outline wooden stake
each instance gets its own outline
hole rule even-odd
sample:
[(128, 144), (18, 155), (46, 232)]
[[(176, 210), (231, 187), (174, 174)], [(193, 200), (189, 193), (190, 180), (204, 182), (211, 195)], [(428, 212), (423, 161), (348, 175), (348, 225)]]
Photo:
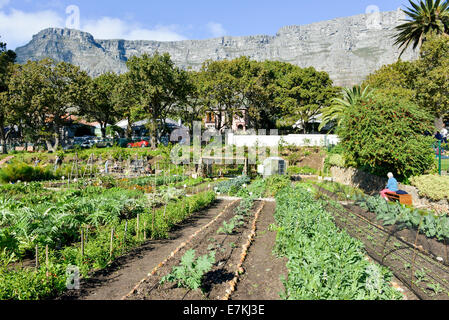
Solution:
[(84, 230), (85, 229), (81, 228), (81, 255), (83, 259), (84, 257)]
[(139, 224), (140, 216), (138, 213), (136, 223), (136, 235), (138, 241), (139, 239)]
[(127, 232), (128, 224), (128, 220), (126, 220), (125, 223), (124, 239), (124, 245), (126, 248), (126, 242)]
[(49, 249), (47, 244), (45, 248), (46, 262), (46, 275), (47, 279), (49, 275), (48, 271), (49, 265)]
[(38, 245), (36, 245), (35, 250), (35, 264), (37, 270), (39, 268), (39, 264), (38, 249)]
[(146, 219), (144, 222), (144, 240), (145, 242), (147, 237), (146, 228)]
[(114, 228), (111, 229), (110, 245), (110, 257), (112, 260), (113, 248), (113, 242), (114, 232)]

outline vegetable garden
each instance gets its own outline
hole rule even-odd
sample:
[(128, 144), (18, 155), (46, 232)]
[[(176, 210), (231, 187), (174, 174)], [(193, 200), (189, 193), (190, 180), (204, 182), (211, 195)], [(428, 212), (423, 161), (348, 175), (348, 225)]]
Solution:
[[(112, 264), (152, 241), (171, 241), (174, 245), (163, 261), (151, 261), (143, 279), (130, 291), (123, 292), (122, 300), (229, 300), (250, 296), (256, 290), (259, 299), (318, 300), (394, 300), (405, 298), (391, 283), (396, 278), (420, 299), (447, 299), (449, 295), (449, 262), (446, 243), (449, 237), (449, 221), (447, 216), (387, 203), (382, 199), (366, 196), (359, 190), (333, 183), (308, 180), (293, 184), (289, 177), (275, 176), (265, 179), (242, 176), (232, 179), (210, 179), (179, 174), (118, 179), (106, 176), (81, 179), (70, 184), (62, 182), (34, 182), (0, 186), (0, 299), (49, 299), (66, 296), (73, 270), (79, 273), (83, 285), (102, 270), (107, 273)], [(171, 232), (193, 216), (209, 216), (193, 233), (174, 242)], [(271, 285), (278, 292), (269, 294), (255, 288), (267, 285), (263, 280), (277, 278)], [(267, 261), (266, 255), (273, 256), (264, 270), (257, 269), (256, 261)], [(261, 278), (254, 278), (253, 269), (262, 274)], [(275, 235), (265, 240), (261, 240), (266, 233)], [(215, 203), (220, 203), (214, 210), (208, 209)], [(257, 284), (250, 283), (248, 279), (256, 279)], [(236, 200), (222, 200), (230, 196)], [(159, 249), (166, 246), (161, 242)]]

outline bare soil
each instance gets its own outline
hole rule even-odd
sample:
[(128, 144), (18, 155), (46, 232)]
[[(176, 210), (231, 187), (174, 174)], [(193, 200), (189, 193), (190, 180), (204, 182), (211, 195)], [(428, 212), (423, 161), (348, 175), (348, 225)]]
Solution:
[(131, 291), (133, 287), (182, 243), (186, 241), (189, 237), (192, 234), (208, 223), (224, 209), (231, 201), (218, 200), (211, 207), (196, 214), (183, 223), (174, 228), (170, 234), (169, 239), (149, 241), (147, 243), (116, 260), (109, 268), (92, 274), (89, 279), (82, 280), (80, 286), (80, 290), (74, 290), (68, 291), (56, 300), (119, 300)]
[[(244, 225), (240, 227), (231, 235), (217, 234), (217, 230), (221, 226), (223, 221), (227, 221), (235, 215), (234, 209), (237, 204), (225, 213), (220, 219), (188, 245), (176, 254), (176, 258), (158, 270), (155, 275), (146, 279), (128, 299), (133, 300), (222, 300), (229, 288), (229, 283), (235, 276), (242, 257), (242, 246), (246, 243), (251, 231), (251, 226), (255, 220), (254, 215), (247, 217)], [(276, 239), (276, 233), (269, 230), (269, 226), (274, 223), (275, 203), (256, 201), (252, 211), (256, 212), (263, 206), (256, 224), (257, 230), (257, 235), (252, 245), (248, 250), (246, 259), (243, 265), (244, 272), (240, 277), (236, 290), (230, 297), (231, 300), (280, 300), (279, 294), (284, 288), (279, 276), (287, 274), (285, 259), (277, 259), (272, 253)], [(197, 257), (208, 253), (212, 250), (216, 250), (216, 262), (211, 271), (204, 276), (202, 290), (192, 290), (184, 288), (179, 288), (173, 283), (160, 284), (160, 279), (171, 272), (172, 268), (180, 263), (181, 258), (188, 249), (195, 249)]]
[(235, 293), (231, 295), (231, 300), (281, 300), (280, 294), (285, 289), (280, 277), (288, 278), (288, 271), (286, 266), (287, 262), (287, 258), (278, 258), (273, 252), (275, 246), (277, 232), (270, 229), (270, 225), (275, 224), (274, 214), (276, 206), (276, 202), (267, 202), (261, 213), (257, 226), (257, 234), (254, 244), (250, 247), (247, 258), (243, 266), (245, 272), (241, 277), (236, 289)]

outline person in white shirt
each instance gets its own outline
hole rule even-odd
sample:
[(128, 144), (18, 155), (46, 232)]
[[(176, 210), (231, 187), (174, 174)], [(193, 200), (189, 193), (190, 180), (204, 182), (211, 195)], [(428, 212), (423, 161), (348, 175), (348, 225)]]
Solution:
[(448, 131), (446, 127), (446, 124), (443, 124), (443, 127), (440, 133), (441, 133), (444, 142), (447, 143)]

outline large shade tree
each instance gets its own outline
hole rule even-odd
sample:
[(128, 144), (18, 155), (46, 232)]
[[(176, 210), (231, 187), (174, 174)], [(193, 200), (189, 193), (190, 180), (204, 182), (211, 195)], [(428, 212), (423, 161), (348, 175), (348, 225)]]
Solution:
[(10, 103), (8, 85), (8, 80), (11, 74), (11, 69), (14, 62), (15, 62), (16, 56), (15, 52), (8, 50), (5, 43), (0, 42), (0, 144), (3, 146), (2, 151), (3, 153), (7, 153), (6, 143), (11, 130), (7, 131), (7, 126), (12, 124), (12, 116), (14, 113), (14, 109)]
[(187, 72), (175, 66), (168, 53), (162, 54), (156, 53), (152, 56), (145, 54), (139, 57), (135, 56), (128, 60), (127, 65), (129, 70), (128, 75), (128, 80), (130, 93), (133, 97), (132, 100), (136, 101), (136, 110), (142, 118), (149, 119), (148, 128), (151, 138), (151, 147), (155, 149), (162, 133), (165, 127), (167, 116), (175, 112), (175, 108), (186, 101), (189, 90)]
[(85, 87), (88, 83), (89, 76), (78, 67), (64, 62), (57, 63), (50, 59), (46, 59), (39, 61), (29, 61), (23, 65), (17, 65), (11, 76), (9, 83), (9, 88), (11, 96), (11, 100), (21, 120), (20, 125), (25, 129), (25, 139), (36, 142), (40, 140), (45, 142), (49, 151), (53, 152), (57, 150), (61, 141), (61, 135), (63, 127), (65, 126), (70, 115), (78, 106), (79, 101), (82, 101), (82, 96), (85, 91)]
[(305, 68), (301, 68), (293, 65), (286, 74), (280, 76), (277, 81), (277, 94), (276, 101), (282, 109), (283, 117), (278, 122), (278, 126), (285, 127), (291, 127), (299, 122), (305, 134), (307, 131), (307, 125), (315, 118), (320, 115), (323, 109), (331, 104), (332, 99), (336, 97), (340, 89), (334, 86), (332, 81), (326, 72), (318, 72), (313, 67)]
[(101, 132), (103, 139), (106, 135), (106, 127), (114, 123), (120, 114), (118, 109), (115, 106), (113, 97), (115, 89), (119, 81), (119, 76), (114, 73), (107, 73), (89, 81), (86, 87), (86, 91), (81, 98), (79, 113), (87, 119), (97, 121), (100, 125)]

